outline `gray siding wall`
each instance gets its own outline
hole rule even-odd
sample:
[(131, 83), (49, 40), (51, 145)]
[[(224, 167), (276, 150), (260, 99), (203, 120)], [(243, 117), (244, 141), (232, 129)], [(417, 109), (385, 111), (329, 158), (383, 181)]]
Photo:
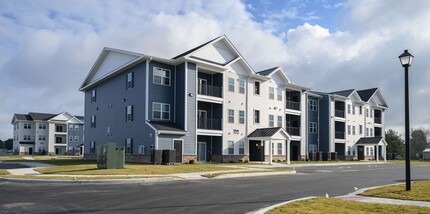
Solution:
[[(68, 148), (69, 148), (67, 152), (71, 151), (71, 149), (74, 149), (75, 153), (77, 151), (79, 151), (79, 145), (83, 144), (84, 142), (84, 135), (83, 124), (68, 124), (68, 137), (69, 139), (67, 139), (68, 144)], [(79, 141), (75, 141), (75, 136), (77, 136), (79, 137)], [(71, 135), (72, 137), (73, 135), (73, 141), (71, 142), (69, 141)], [(78, 126), (78, 131), (75, 130), (76, 126)], [(73, 126), (73, 128), (71, 131), (70, 126)]]
[(182, 138), (184, 138), (184, 155), (196, 155), (196, 126), (197, 128), (196, 119), (197, 104), (196, 100), (197, 90), (196, 91), (197, 84), (196, 79), (197, 81), (197, 68), (196, 64), (190, 63), (186, 63), (188, 64), (187, 69), (187, 94), (193, 93), (194, 95), (193, 97), (189, 96), (186, 96), (187, 104), (187, 128), (188, 134)]
[(311, 111), (309, 108), (309, 102), (307, 106), (308, 116), (308, 137), (308, 142), (309, 144), (318, 145), (318, 134), (319, 130), (317, 130), (317, 133), (311, 133), (309, 132), (310, 122), (314, 122), (317, 123), (317, 127), (319, 127), (320, 124), (318, 124), (318, 104), (318, 98), (313, 97), (309, 96), (308, 99), (309, 101), (312, 100), (317, 102), (317, 110), (315, 111)]
[(319, 105), (319, 110), (320, 114), (319, 117), (320, 121), (319, 128), (320, 151), (327, 152), (329, 152), (329, 145), (330, 121), (330, 116), (329, 103), (330, 105), (329, 96), (327, 95), (323, 95), (323, 98), (320, 100)]
[[(151, 145), (155, 145), (155, 132), (145, 123), (146, 73), (146, 63), (143, 62), (99, 85), (89, 89), (85, 93), (85, 153), (90, 153), (90, 142), (94, 140), (97, 144), (110, 142), (117, 143), (118, 146), (125, 146), (125, 138), (133, 138), (133, 153), (137, 153), (139, 145), (144, 145), (146, 154), (148, 152)], [(126, 122), (126, 107), (133, 104), (134, 112), (134, 120), (131, 122)], [(126, 90), (126, 80), (128, 72), (134, 72), (134, 87)], [(96, 89), (97, 93), (97, 101), (91, 104), (91, 93), (92, 89)], [(96, 128), (91, 128), (91, 115), (96, 115)], [(110, 134), (107, 133), (108, 128), (110, 128)], [(150, 94), (155, 92), (149, 91)], [(152, 77), (150, 74), (151, 80), (152, 84)]]
[(185, 63), (182, 63), (176, 67), (176, 94), (176, 106), (175, 110), (176, 118), (176, 122), (181, 128), (186, 129), (185, 126), (185, 119), (186, 121), (185, 114), (185, 97), (187, 96), (185, 90), (185, 73), (186, 75)]

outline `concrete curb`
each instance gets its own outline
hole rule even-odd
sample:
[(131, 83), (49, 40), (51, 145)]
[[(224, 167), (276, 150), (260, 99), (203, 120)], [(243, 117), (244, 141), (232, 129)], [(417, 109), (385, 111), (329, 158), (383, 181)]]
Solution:
[(264, 172), (246, 173), (228, 174), (224, 174), (211, 178), (212, 179), (221, 179), (232, 178), (247, 177), (251, 177), (266, 176), (281, 175), (285, 175), (296, 174), (296, 171), (294, 170), (290, 171), (280, 172)]
[(87, 184), (96, 183), (153, 183), (162, 182), (175, 181), (182, 180), (184, 179), (170, 177), (162, 178), (147, 178), (125, 179), (114, 179), (92, 180), (59, 180), (37, 179), (31, 179), (9, 178), (1, 178), (0, 176), (0, 181), (12, 182), (17, 183), (72, 183), (76, 184), (89, 183)]
[(273, 205), (269, 207), (264, 208), (256, 211), (249, 212), (248, 214), (263, 214), (267, 212), (268, 212), (268, 211), (280, 206), (291, 203), (298, 201), (312, 199), (317, 197), (312, 196), (310, 197), (306, 197), (292, 200), (288, 201)]

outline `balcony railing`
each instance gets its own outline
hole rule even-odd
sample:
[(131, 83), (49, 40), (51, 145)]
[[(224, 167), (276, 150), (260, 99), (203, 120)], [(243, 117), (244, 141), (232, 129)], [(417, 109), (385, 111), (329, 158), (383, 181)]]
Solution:
[(289, 109), (296, 110), (300, 110), (300, 102), (292, 101), (287, 100), (286, 103), (286, 108)]
[(211, 119), (200, 117), (198, 117), (197, 120), (197, 128), (199, 129), (216, 130), (222, 130), (221, 128), (222, 120), (220, 119)]
[(345, 118), (345, 111), (339, 110), (335, 110), (335, 116), (338, 117)]
[(222, 87), (212, 86), (213, 85), (198, 84), (198, 94), (203, 95), (218, 97), (222, 98)]
[(374, 119), (374, 123), (381, 124), (383, 123), (381, 123), (382, 119), (380, 118), (375, 117)]
[(56, 144), (66, 144), (65, 140), (64, 142), (62, 141), (61, 141), (55, 141)]
[(345, 132), (335, 132), (335, 139), (345, 139)]
[(300, 128), (298, 127), (288, 127), (287, 125), (286, 130), (290, 135), (299, 136), (300, 136)]

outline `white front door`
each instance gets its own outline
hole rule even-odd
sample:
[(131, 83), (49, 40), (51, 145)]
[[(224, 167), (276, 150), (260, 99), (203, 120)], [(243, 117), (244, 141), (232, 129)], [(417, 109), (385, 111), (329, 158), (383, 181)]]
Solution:
[(198, 142), (197, 145), (197, 161), (200, 162), (206, 162), (206, 142)]

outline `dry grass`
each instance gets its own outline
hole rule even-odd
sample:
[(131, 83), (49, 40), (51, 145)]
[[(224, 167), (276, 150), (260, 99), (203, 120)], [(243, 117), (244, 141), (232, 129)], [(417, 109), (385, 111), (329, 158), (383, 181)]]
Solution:
[(430, 208), (425, 207), (421, 207), (398, 205), (370, 203), (363, 202), (349, 201), (341, 199), (333, 198), (316, 198), (307, 200), (299, 201), (287, 204), (271, 210), (266, 213), (269, 214), (297, 213), (319, 214), (320, 213), (324, 214), (331, 213), (356, 214), (369, 214), (373, 213), (377, 214), (384, 213), (390, 214), (395, 213), (403, 213), (426, 214), (430, 213)]
[(430, 201), (430, 181), (418, 181), (412, 183), (411, 187), (411, 191), (405, 191), (405, 184), (394, 185), (368, 190), (360, 194), (361, 195), (365, 196), (378, 197), (398, 199), (406, 200), (423, 201)]
[(9, 175), (10, 174), (7, 170), (3, 169), (0, 169), (0, 175)]
[(260, 173), (273, 172), (288, 171), (292, 171), (289, 169), (278, 169), (274, 168), (276, 169), (259, 170), (241, 171), (235, 172), (231, 172), (215, 173), (205, 174), (201, 176), (208, 178), (213, 178), (221, 175), (232, 174), (238, 174), (255, 173)]

